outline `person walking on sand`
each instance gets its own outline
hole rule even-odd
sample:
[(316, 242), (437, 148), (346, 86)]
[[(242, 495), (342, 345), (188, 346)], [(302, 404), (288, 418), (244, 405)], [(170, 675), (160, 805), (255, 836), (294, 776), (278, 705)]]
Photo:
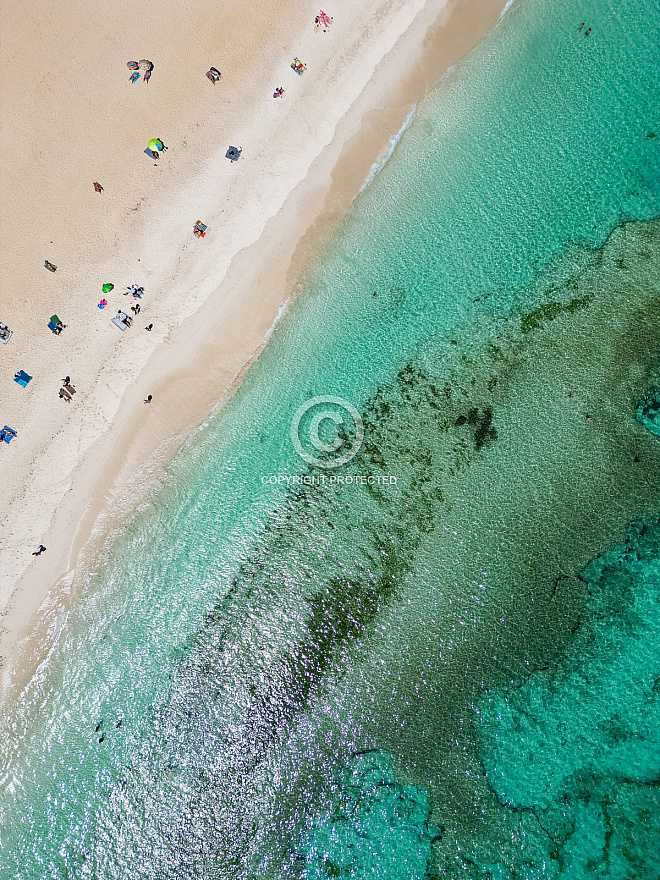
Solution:
[(104, 189), (98, 182), (94, 182), (93, 186), (94, 186), (95, 191), (98, 193), (102, 193)]
[(153, 323), (150, 323), (149, 325), (145, 327), (146, 330), (150, 332), (152, 331), (153, 327)]
[(42, 544), (41, 543), (38, 549), (38, 550), (33, 552), (32, 555), (36, 556), (40, 556), (43, 552), (45, 552), (47, 548)]
[(151, 403), (153, 398), (151, 394), (149, 394), (147, 398), (144, 401), (145, 404), (149, 404)]

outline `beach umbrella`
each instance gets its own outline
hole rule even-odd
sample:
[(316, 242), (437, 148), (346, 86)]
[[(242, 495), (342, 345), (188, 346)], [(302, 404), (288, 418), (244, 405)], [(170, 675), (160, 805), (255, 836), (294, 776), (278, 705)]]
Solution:
[(151, 139), (148, 143), (148, 148), (154, 151), (160, 151), (162, 148), (162, 142), (158, 139)]
[(104, 294), (111, 291), (114, 287), (115, 286), (111, 283), (104, 283), (102, 287), (102, 291)]

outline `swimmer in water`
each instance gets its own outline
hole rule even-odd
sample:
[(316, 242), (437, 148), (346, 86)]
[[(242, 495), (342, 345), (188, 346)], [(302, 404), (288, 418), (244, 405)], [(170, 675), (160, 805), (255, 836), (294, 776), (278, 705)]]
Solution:
[(585, 24), (585, 22), (582, 22), (582, 23), (579, 27), (578, 29), (581, 31)]
[(590, 34), (592, 29), (590, 28), (586, 31), (585, 35), (589, 35)]

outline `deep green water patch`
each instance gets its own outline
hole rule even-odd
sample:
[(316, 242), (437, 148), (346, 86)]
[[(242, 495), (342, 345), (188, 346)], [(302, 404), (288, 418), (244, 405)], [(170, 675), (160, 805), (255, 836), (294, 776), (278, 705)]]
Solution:
[(586, 308), (593, 301), (593, 295), (589, 295), (581, 299), (575, 298), (569, 302), (565, 303), (553, 301), (542, 305), (525, 315), (521, 316), (521, 333), (527, 333), (542, 326), (543, 322), (553, 321), (557, 317), (562, 314), (573, 314), (578, 310)]

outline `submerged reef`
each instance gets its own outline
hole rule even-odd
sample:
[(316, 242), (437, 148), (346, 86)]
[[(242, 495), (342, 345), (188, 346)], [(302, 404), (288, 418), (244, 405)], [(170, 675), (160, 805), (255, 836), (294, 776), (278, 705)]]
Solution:
[(476, 707), (481, 749), (487, 776), (501, 806), (497, 835), (474, 843), (469, 854), (461, 853), (449, 834), (436, 853), (437, 876), (539, 880), (560, 877), (611, 880), (653, 880), (660, 875), (660, 695), (660, 613), (660, 518), (631, 526), (623, 545), (592, 562), (581, 574), (591, 594), (584, 616), (566, 655), (516, 688), (489, 693)]
[(389, 756), (379, 749), (355, 755), (339, 782), (331, 803), (296, 853), (296, 859), (304, 863), (303, 876), (308, 880), (325, 880), (329, 878), (393, 878), (404, 877), (408, 880), (424, 880), (428, 875), (432, 846), (439, 830), (429, 826), (429, 806), (426, 792), (411, 785), (402, 785), (395, 780)]
[(652, 433), (660, 437), (660, 387), (653, 387), (648, 392), (640, 404), (637, 411), (637, 419)]

